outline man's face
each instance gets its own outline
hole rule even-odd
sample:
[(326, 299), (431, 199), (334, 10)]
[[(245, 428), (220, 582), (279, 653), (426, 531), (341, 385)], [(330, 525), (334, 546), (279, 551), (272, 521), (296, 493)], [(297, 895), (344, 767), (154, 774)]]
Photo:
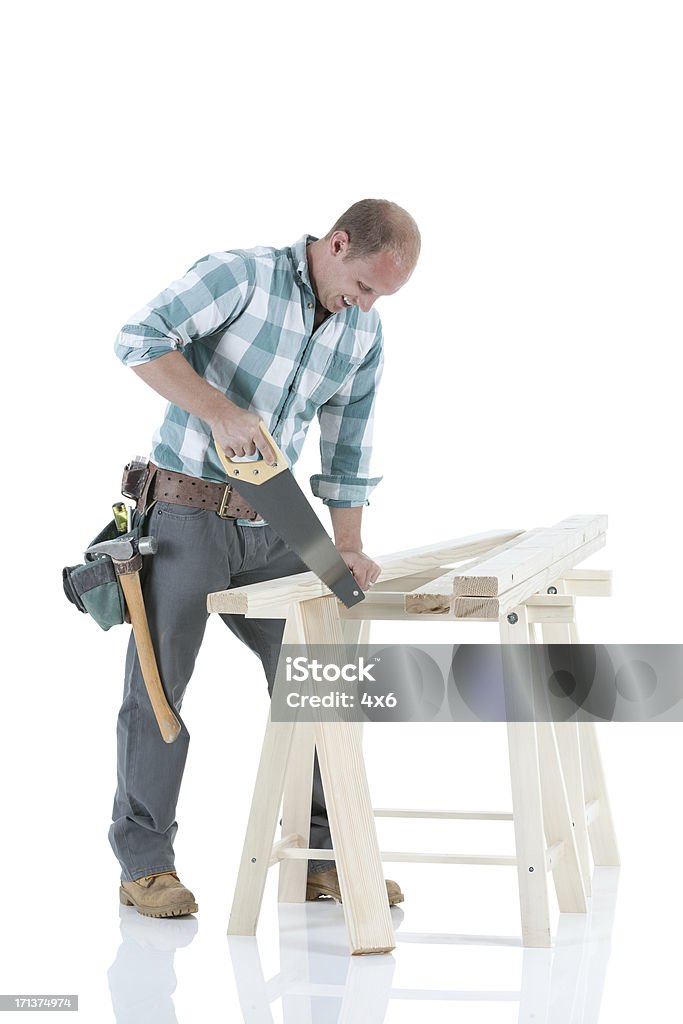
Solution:
[(324, 264), (319, 270), (315, 283), (317, 297), (322, 306), (331, 313), (339, 312), (348, 307), (356, 305), (364, 312), (369, 311), (379, 296), (392, 295), (404, 285), (413, 271), (398, 267), (391, 253), (383, 252), (370, 256), (356, 259), (350, 252), (348, 234), (340, 231), (333, 234), (329, 240)]

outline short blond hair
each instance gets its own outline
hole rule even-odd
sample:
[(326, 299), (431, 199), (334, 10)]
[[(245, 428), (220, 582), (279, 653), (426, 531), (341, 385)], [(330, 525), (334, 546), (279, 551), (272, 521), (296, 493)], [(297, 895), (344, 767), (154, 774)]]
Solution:
[(329, 239), (335, 231), (345, 231), (349, 237), (349, 258), (362, 258), (374, 255), (382, 251), (388, 251), (399, 265), (411, 269), (415, 266), (419, 255), (421, 242), (420, 233), (415, 220), (405, 209), (388, 200), (364, 199), (354, 204), (342, 214), (325, 237)]

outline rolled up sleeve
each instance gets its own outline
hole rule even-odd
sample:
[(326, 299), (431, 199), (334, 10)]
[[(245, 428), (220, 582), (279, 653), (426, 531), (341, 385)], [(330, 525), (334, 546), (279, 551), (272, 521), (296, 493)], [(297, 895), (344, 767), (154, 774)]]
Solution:
[(240, 255), (231, 253), (213, 253), (202, 258), (190, 268), (184, 276), (175, 281), (131, 317), (116, 337), (115, 353), (126, 366), (133, 366), (148, 362), (171, 351), (182, 349), (194, 340), (210, 335), (233, 320), (245, 306), (251, 286), (248, 264)]
[(332, 507), (354, 507), (368, 504), (369, 495), (383, 477), (369, 475), (372, 449), (372, 438), (377, 390), (383, 369), (383, 346), (381, 328), (378, 327), (377, 337), (365, 358), (341, 388), (318, 411), (320, 429), (321, 473), (310, 477), (310, 484), (313, 494)]

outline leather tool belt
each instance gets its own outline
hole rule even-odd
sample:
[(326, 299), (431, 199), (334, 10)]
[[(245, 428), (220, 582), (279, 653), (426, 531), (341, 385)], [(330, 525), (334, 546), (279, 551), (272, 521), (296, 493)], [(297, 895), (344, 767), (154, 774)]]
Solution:
[(233, 488), (231, 484), (222, 484), (163, 469), (150, 462), (145, 491), (138, 500), (138, 508), (146, 508), (154, 500), (208, 509), (217, 513), (221, 518), (244, 519), (255, 521), (262, 518)]

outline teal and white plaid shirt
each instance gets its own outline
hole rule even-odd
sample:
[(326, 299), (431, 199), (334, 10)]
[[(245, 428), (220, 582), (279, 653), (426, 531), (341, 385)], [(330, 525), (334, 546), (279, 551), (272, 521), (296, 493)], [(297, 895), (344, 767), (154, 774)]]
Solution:
[[(309, 423), (317, 412), (321, 434), (321, 473), (310, 478), (312, 492), (332, 507), (363, 506), (381, 477), (369, 477), (374, 403), (383, 363), (382, 330), (376, 310), (365, 313), (355, 306), (329, 316), (314, 333), (313, 326), (316, 300), (309, 276), (305, 244), (314, 237), (305, 235), (292, 246), (279, 249), (267, 247), (211, 253), (200, 260), (130, 319), (116, 338), (116, 353), (126, 366), (138, 365), (178, 349), (196, 371), (237, 405), (261, 416), (292, 467), (301, 451)], [(216, 452), (208, 424), (171, 403), (153, 439), (152, 460), (162, 468), (220, 482), (227, 478)]]

